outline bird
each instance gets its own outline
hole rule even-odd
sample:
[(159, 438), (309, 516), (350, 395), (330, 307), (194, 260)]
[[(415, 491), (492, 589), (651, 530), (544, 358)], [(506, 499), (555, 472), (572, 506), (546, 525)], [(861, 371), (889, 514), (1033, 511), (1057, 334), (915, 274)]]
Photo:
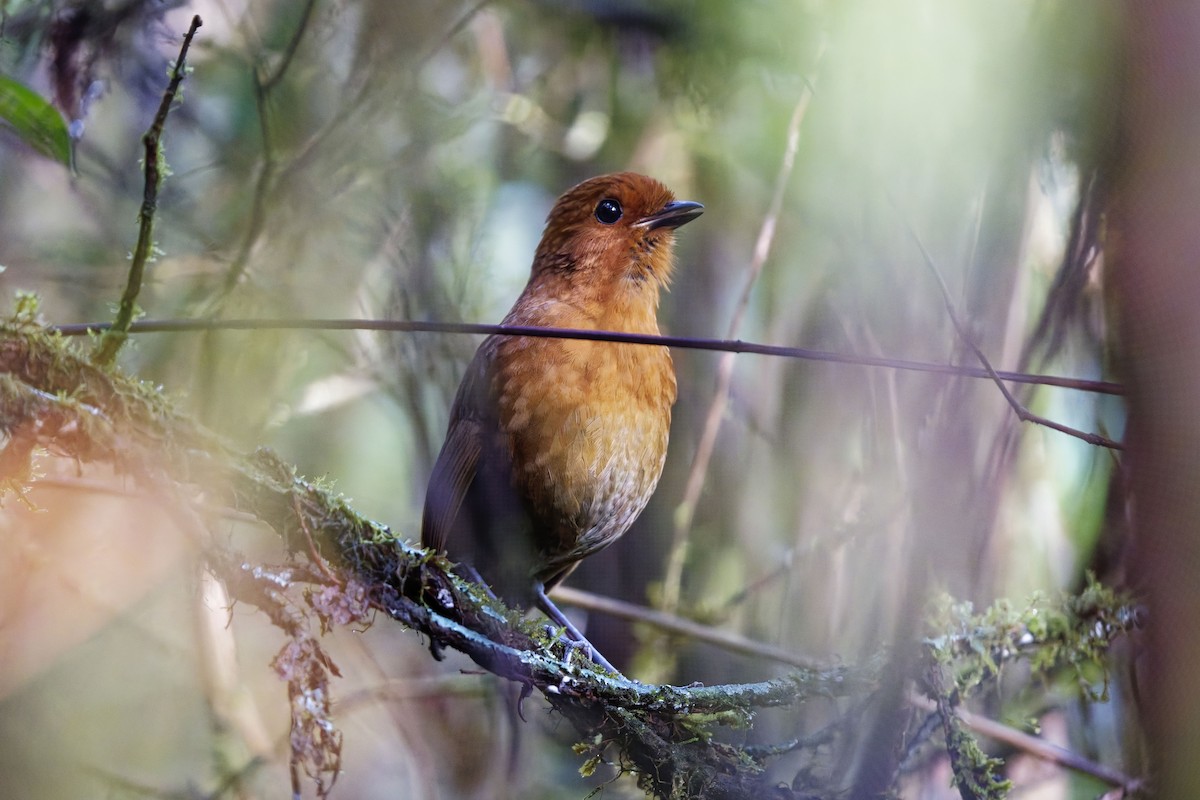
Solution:
[[(567, 577), (581, 560), (612, 544), (629, 530), (652, 496), (663, 471), (677, 386), (671, 355), (665, 346), (496, 334), (482, 341), (466, 371), (452, 403), (446, 437), (431, 472), (422, 517), (422, 545), (455, 561), (461, 574), (483, 581), (502, 600), (525, 610), (535, 605), (599, 666), (620, 675), (549, 598), (548, 592)], [(703, 214), (703, 204), (679, 199), (659, 180), (630, 171), (588, 178), (562, 194), (551, 209), (532, 263), (530, 278), (501, 325), (567, 328), (659, 335), (657, 308), (673, 274), (675, 230)]]

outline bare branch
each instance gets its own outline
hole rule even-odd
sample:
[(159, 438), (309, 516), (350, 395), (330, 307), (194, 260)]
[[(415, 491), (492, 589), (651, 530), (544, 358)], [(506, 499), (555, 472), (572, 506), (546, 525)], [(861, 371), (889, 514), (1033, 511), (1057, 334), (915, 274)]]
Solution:
[(262, 160), (255, 182), (252, 202), (248, 222), (237, 251), (226, 272), (218, 297), (226, 295), (234, 289), (245, 273), (251, 251), (261, 232), (266, 219), (266, 200), (276, 172), (276, 162), (271, 131), (269, 101), (271, 93), (283, 78), (291, 64), (306, 31), (315, 5), (315, 0), (307, 0), (302, 10), (300, 19), (275, 69), (268, 74), (262, 64), (256, 66), (254, 78), (255, 99), (262, 142)]
[[(1073, 771), (1092, 776), (1110, 785), (1133, 791), (1141, 786), (1142, 782), (1108, 766), (1092, 761), (1076, 753), (1042, 739), (957, 706), (952, 711), (965, 726), (984, 736), (1007, 745), (1037, 758)], [(933, 712), (938, 710), (937, 702), (927, 697), (911, 694), (908, 702), (915, 707), (927, 711)]]
[(649, 625), (662, 631), (683, 636), (744, 655), (759, 657), (806, 669), (825, 669), (830, 666), (816, 659), (798, 654), (780, 647), (752, 640), (732, 632), (720, 630), (713, 627), (661, 611), (584, 591), (559, 584), (552, 593), (552, 598), (578, 608)]
[(1123, 445), (1099, 434), (1085, 432), (1048, 419), (1031, 412), (1017, 400), (994, 369), (981, 349), (966, 330), (957, 314), (948, 288), (936, 264), (916, 232), (905, 218), (905, 225), (921, 253), (925, 263), (936, 280), (947, 312), (953, 326), (960, 339), (970, 348), (1019, 420), (1023, 422), (1031, 422), (1080, 439), (1088, 444), (1105, 447), (1114, 450), (1123, 450)]
[[(741, 341), (641, 334), (596, 330), (498, 325), (492, 324), (385, 320), (284, 318), (280, 319), (177, 319), (136, 321), (130, 327), (130, 333), (171, 333), (216, 330), (366, 330), (388, 332), (425, 332), (565, 338), (759, 355), (958, 376), (979, 379), (998, 378), (1016, 383), (1043, 385), (1109, 395), (1124, 395), (1124, 387), (1112, 382), (995, 370), (991, 371), (982, 368), (842, 353)], [(64, 336), (81, 336), (110, 329), (111, 323), (81, 323), (50, 326), (52, 330)]]

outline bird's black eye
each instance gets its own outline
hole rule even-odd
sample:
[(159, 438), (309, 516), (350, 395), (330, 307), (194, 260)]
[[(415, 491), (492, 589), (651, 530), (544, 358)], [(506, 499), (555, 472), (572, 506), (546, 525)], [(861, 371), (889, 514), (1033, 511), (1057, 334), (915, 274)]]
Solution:
[(623, 210), (621, 205), (617, 200), (610, 198), (604, 198), (597, 206), (595, 210), (595, 216), (597, 220), (603, 224), (608, 225), (616, 223), (623, 216)]

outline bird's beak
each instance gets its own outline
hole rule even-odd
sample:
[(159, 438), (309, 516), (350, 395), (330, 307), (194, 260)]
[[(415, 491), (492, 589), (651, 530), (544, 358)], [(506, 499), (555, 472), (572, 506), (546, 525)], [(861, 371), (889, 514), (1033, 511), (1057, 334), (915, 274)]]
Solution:
[(676, 228), (699, 217), (703, 212), (703, 204), (691, 201), (675, 201), (669, 203), (658, 212), (642, 218), (634, 223), (634, 227), (642, 228), (648, 231), (664, 228)]

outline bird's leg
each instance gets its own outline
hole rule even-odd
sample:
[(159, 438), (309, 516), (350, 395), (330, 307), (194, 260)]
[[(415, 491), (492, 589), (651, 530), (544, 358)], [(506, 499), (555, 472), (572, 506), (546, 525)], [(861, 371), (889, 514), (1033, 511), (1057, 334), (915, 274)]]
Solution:
[[(561, 610), (549, 599), (541, 582), (537, 582), (534, 587), (537, 607), (556, 624), (565, 629), (568, 634), (575, 642), (568, 642), (568, 648), (576, 646), (583, 648), (592, 661), (620, 678), (624, 677), (586, 638)], [(571, 650), (567, 650), (567, 661), (570, 657)]]
[(548, 637), (557, 637), (557, 641), (563, 645), (563, 662), (569, 664), (576, 651), (583, 650), (585, 659), (591, 660), (591, 649), (586, 642), (581, 642), (572, 638), (567, 634), (563, 633), (563, 627), (548, 623), (542, 626)]
[(482, 587), (491, 600), (496, 601), (500, 601), (500, 599), (478, 571), (471, 565), (467, 563), (460, 563), (456, 565), (455, 570), (464, 578)]

